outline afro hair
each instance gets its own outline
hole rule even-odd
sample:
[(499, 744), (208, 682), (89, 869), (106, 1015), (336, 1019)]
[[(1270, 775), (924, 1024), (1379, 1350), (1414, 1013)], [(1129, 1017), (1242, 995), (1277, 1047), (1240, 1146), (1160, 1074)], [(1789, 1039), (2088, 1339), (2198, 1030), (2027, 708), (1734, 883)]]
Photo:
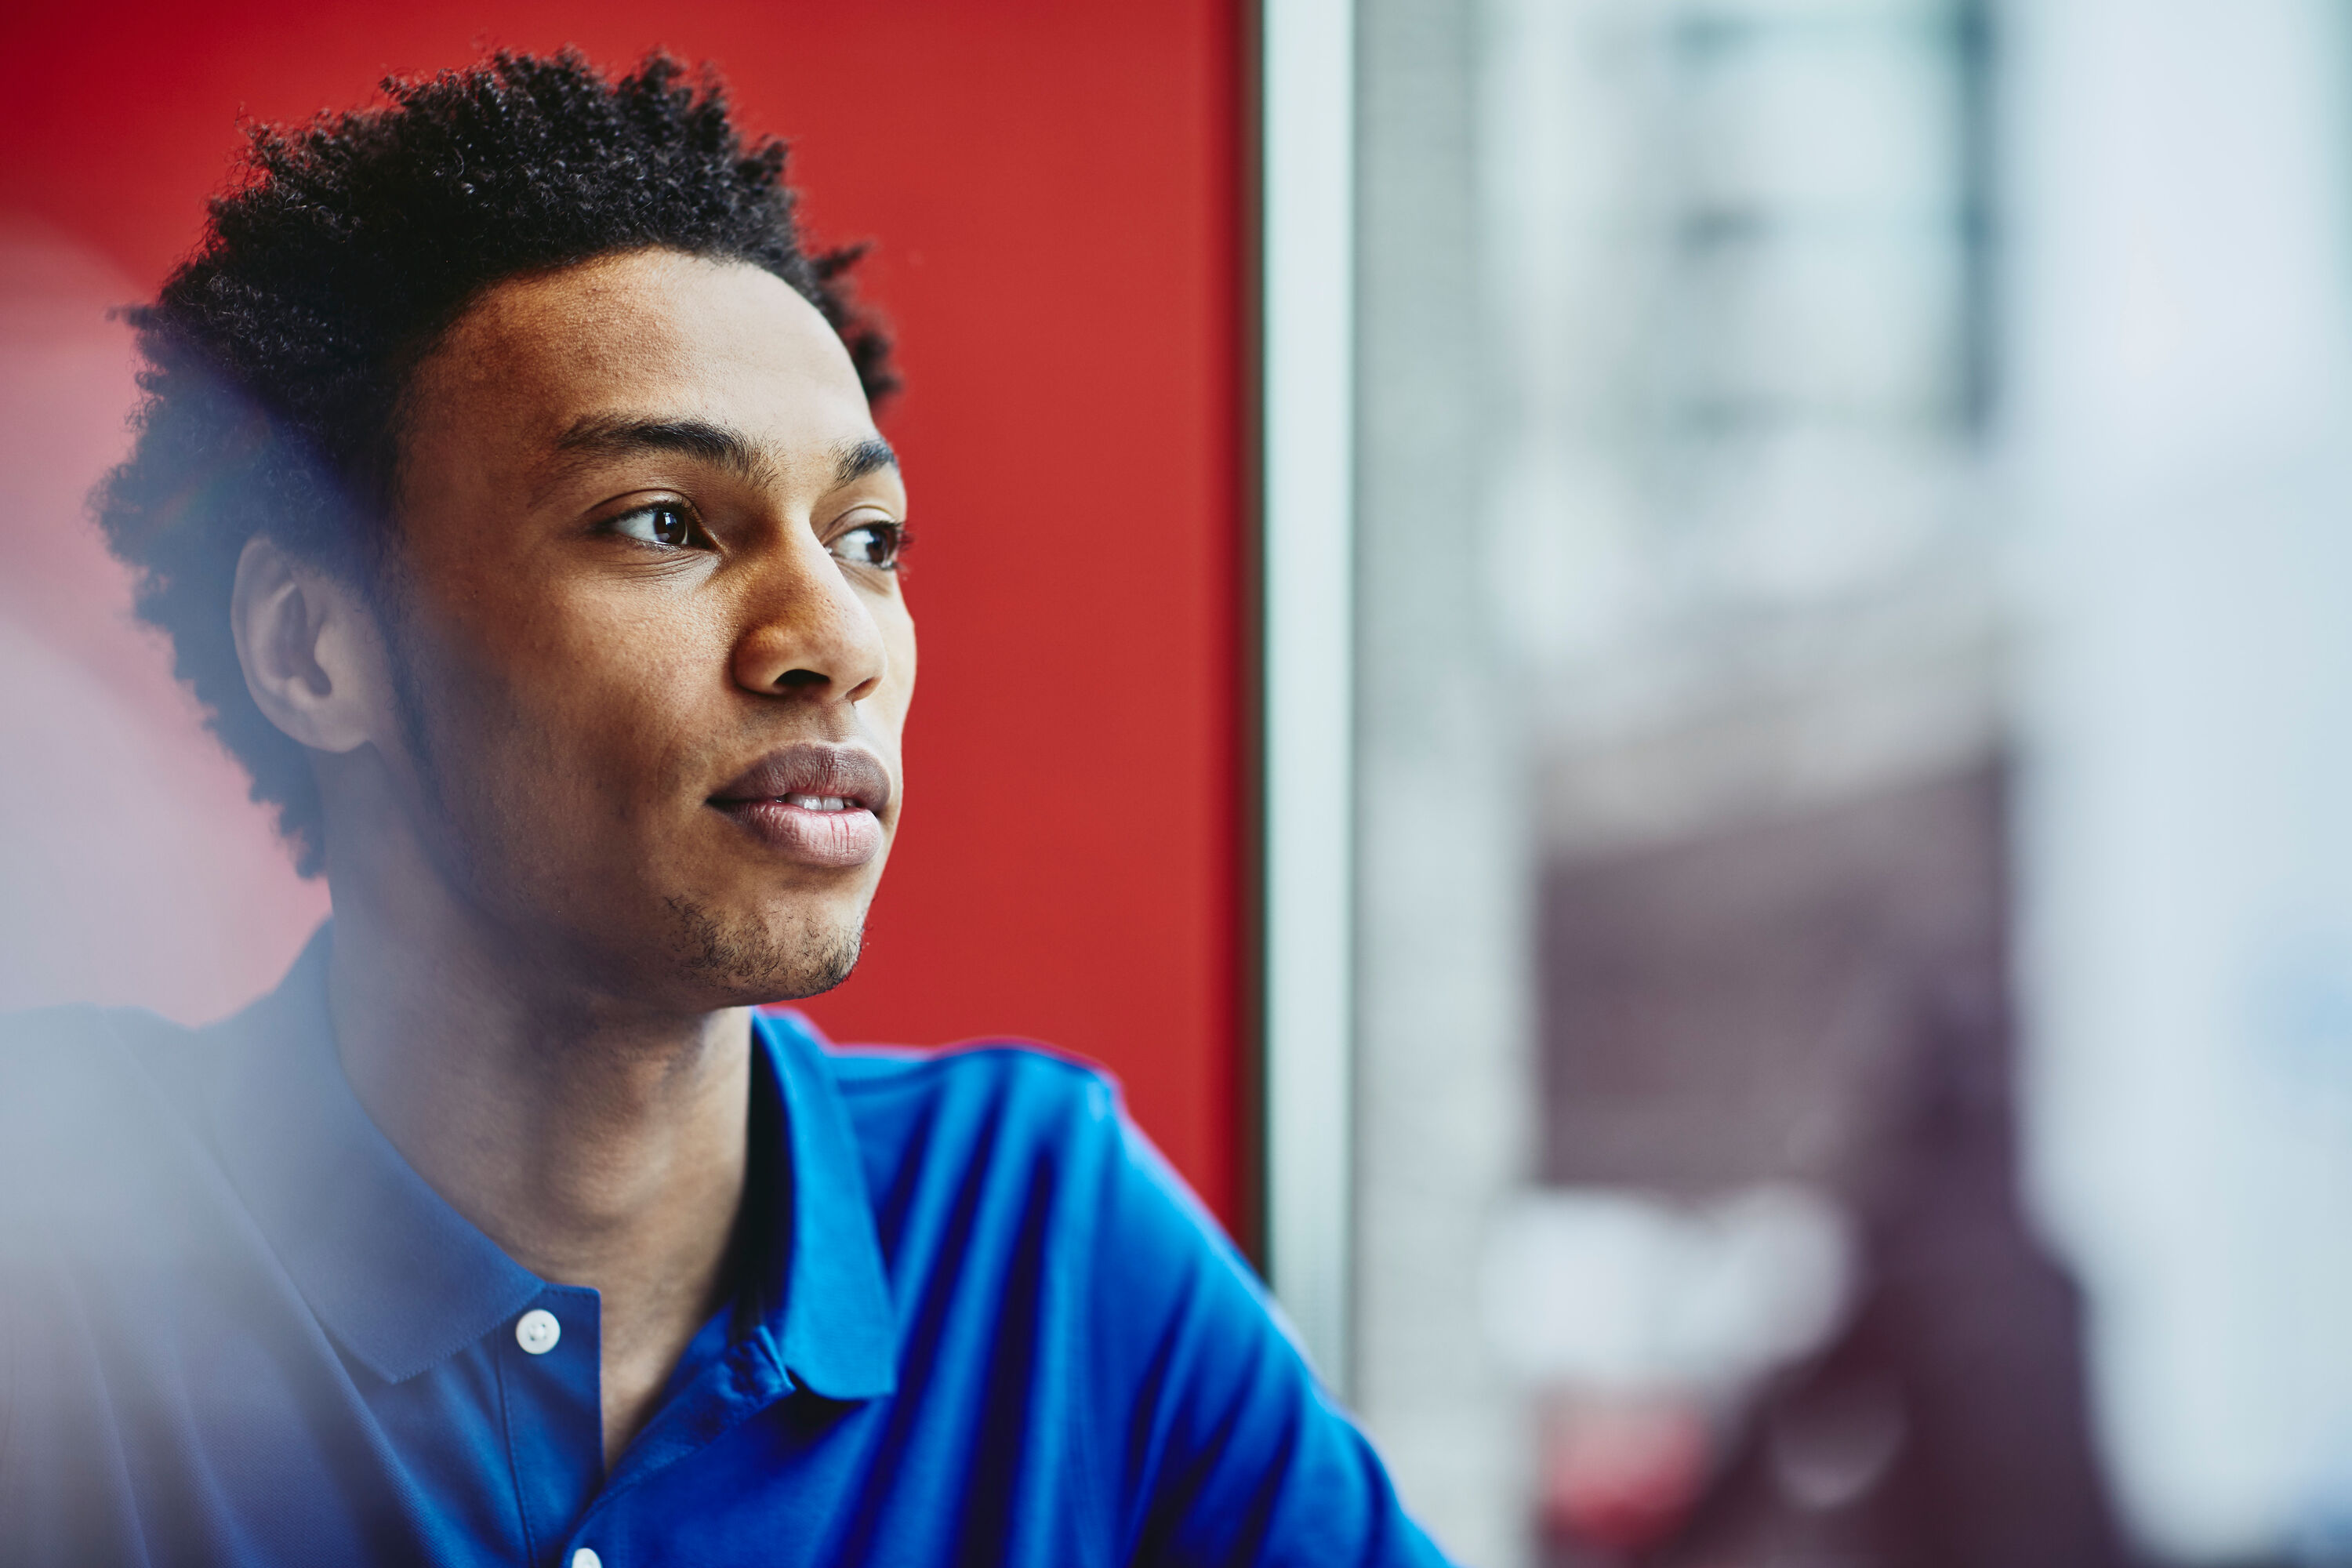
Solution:
[(304, 876), (324, 868), (321, 805), (304, 749), (267, 721), (247, 692), (232, 637), (229, 601), (241, 550), (257, 534), (363, 585), (381, 566), (394, 506), (402, 396), (410, 374), (472, 302), (502, 279), (656, 247), (761, 267), (811, 301), (841, 335), (870, 400), (894, 390), (886, 335), (849, 298), (844, 274), (858, 252), (803, 248), (780, 141), (744, 144), (717, 79), (656, 52), (628, 76), (608, 80), (572, 49), (549, 58), (500, 52), (466, 69), (385, 81), (382, 104), (292, 127), (254, 126), (238, 179), (210, 205), (208, 230), (152, 304), (126, 311), (144, 362), (132, 454), (100, 484), (93, 505), (112, 552), (135, 572), (138, 614), (171, 637), (176, 675), (192, 687), (212, 729), (250, 772), (254, 799), (271, 805)]

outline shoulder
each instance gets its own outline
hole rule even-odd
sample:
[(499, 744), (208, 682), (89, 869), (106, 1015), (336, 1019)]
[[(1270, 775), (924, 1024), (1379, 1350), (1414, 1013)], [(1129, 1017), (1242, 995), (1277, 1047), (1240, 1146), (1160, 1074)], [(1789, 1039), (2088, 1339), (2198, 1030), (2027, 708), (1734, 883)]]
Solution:
[(907, 1152), (938, 1157), (984, 1138), (1001, 1152), (1080, 1149), (1116, 1142), (1123, 1117), (1122, 1097), (1116, 1080), (1101, 1068), (1034, 1042), (1012, 1039), (980, 1039), (936, 1048), (834, 1045), (795, 1013), (765, 1016), (765, 1026), (795, 1036), (835, 1089), (861, 1143), (869, 1146), (920, 1145)]
[(786, 1015), (771, 1022), (800, 1032), (835, 1086), (863, 1156), (870, 1193), (883, 1212), (942, 1201), (972, 1205), (972, 1211), (1021, 1212), (1067, 1244), (1087, 1245), (1108, 1229), (1134, 1243), (1138, 1219), (1147, 1214), (1166, 1223), (1142, 1226), (1183, 1251), (1212, 1254), (1229, 1247), (1215, 1223), (1129, 1116), (1117, 1079), (1099, 1067), (1032, 1041), (982, 1039), (936, 1049), (832, 1046), (797, 1016)]
[(1117, 1081), (1104, 1071), (1029, 1043), (987, 1040), (924, 1052), (835, 1049), (827, 1059), (866, 1162), (870, 1193), (912, 1195), (919, 1188), (938, 1200), (965, 1204), (1008, 1219), (1017, 1213), (1044, 1226), (1065, 1246), (1082, 1246), (1101, 1228), (1106, 1198), (1128, 1163), (1128, 1117)]
[(35, 1070), (108, 1040), (114, 1033), (114, 1023), (131, 1010), (67, 1005), (14, 1013), (0, 1013), (0, 1074), (14, 1075)]
[(22, 1136), (56, 1124), (58, 1116), (73, 1106), (110, 1097), (171, 1060), (195, 1032), (141, 1009), (63, 1006), (0, 1016), (0, 1122)]
[(825, 1045), (821, 1055), (854, 1116), (919, 1109), (934, 1113), (981, 1112), (1001, 1119), (1009, 1115), (1044, 1130), (1108, 1129), (1119, 1115), (1121, 1096), (1118, 1083), (1104, 1070), (1030, 1041), (978, 1040), (934, 1049)]
[(0, 1014), (0, 1072), (39, 1070), (45, 1066), (88, 1058), (91, 1054), (127, 1050), (142, 1054), (195, 1038), (199, 1032), (142, 1008), (73, 1005)]
[(140, 1009), (68, 1006), (0, 1016), (0, 1216), (55, 1225), (91, 1218), (111, 1194), (133, 1194), (184, 1142), (199, 1098), (201, 1033)]

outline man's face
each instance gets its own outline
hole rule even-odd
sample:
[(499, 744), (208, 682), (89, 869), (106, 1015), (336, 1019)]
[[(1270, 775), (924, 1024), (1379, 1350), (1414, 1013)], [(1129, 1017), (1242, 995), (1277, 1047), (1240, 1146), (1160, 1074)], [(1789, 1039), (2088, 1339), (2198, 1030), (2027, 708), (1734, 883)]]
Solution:
[(436, 871), (526, 959), (596, 990), (658, 1005), (709, 1007), (813, 994), (846, 975), (900, 811), (900, 737), (915, 675), (915, 637), (895, 566), (907, 496), (844, 347), (815, 310), (778, 279), (751, 267), (646, 250), (500, 285), (467, 311), (416, 374), (404, 431), (400, 543), (385, 599), (407, 754), (385, 760)]

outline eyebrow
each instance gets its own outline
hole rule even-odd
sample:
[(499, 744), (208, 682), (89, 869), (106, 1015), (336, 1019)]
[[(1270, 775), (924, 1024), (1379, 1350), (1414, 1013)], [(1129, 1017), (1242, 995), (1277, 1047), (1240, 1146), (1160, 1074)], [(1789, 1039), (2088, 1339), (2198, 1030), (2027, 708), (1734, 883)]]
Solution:
[(557, 441), (556, 449), (562, 457), (584, 458), (623, 457), (651, 453), (672, 453), (694, 458), (756, 483), (772, 476), (772, 467), (748, 437), (733, 428), (700, 419), (660, 419), (623, 416), (592, 416), (574, 423)]
[[(686, 456), (721, 468), (751, 483), (772, 483), (777, 470), (766, 454), (745, 433), (714, 422), (693, 418), (666, 419), (609, 416), (586, 417), (575, 423), (555, 442), (560, 462), (664, 452)], [(835, 449), (834, 486), (845, 486), (878, 470), (898, 467), (894, 448), (877, 437), (842, 444)]]
[(877, 437), (846, 444), (837, 449), (835, 480), (835, 487), (845, 486), (885, 468), (898, 468), (898, 461), (894, 450), (887, 443)]

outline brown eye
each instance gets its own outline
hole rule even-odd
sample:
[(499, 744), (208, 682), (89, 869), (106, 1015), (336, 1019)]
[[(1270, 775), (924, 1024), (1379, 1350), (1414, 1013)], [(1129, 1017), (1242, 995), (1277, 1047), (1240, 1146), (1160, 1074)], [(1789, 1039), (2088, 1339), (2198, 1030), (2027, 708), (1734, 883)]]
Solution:
[(903, 530), (899, 524), (876, 521), (849, 530), (835, 538), (830, 549), (838, 559), (869, 568), (888, 571), (897, 567), (903, 544)]
[(643, 507), (615, 518), (606, 525), (611, 531), (648, 543), (669, 548), (685, 548), (696, 542), (696, 530), (691, 519), (682, 507), (666, 502)]

